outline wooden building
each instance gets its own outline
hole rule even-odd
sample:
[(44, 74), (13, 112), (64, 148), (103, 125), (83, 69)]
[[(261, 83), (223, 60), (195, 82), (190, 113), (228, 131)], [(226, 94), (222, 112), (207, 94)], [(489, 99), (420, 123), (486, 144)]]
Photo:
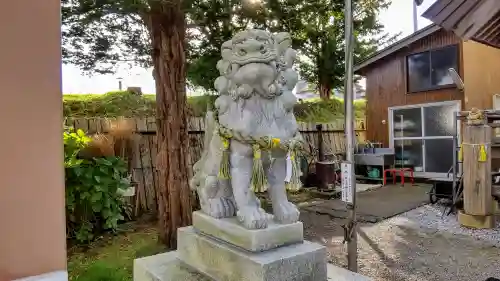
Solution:
[[(355, 66), (355, 73), (366, 78), (367, 120), (367, 140), (381, 142), (386, 146), (396, 148), (396, 158), (400, 152), (402, 161), (413, 167), (417, 173), (436, 176), (444, 176), (452, 165), (453, 146), (452, 139), (454, 133), (453, 115), (456, 110), (475, 108), (492, 108), (493, 95), (500, 94), (500, 50), (475, 41), (464, 41), (452, 31), (448, 31), (434, 24), (420, 30), (382, 50)], [(448, 72), (448, 68), (455, 68), (465, 82), (465, 89), (462, 93), (456, 87)]]

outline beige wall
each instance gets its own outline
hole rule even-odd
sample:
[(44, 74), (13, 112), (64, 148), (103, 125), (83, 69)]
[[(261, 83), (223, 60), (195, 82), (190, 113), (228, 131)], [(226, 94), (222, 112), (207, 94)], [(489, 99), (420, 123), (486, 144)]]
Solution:
[(463, 42), (463, 70), (465, 89), (465, 95), (464, 99), (466, 109), (471, 109), (472, 107), (476, 107), (480, 109), (488, 109), (492, 108), (493, 95), (500, 94), (500, 50), (486, 45), (471, 40)]
[(61, 60), (60, 53), (60, 0), (16, 0), (3, 2), (0, 11), (0, 130), (0, 280), (7, 280), (40, 274), (58, 270), (66, 270), (65, 243), (64, 192), (62, 142)]

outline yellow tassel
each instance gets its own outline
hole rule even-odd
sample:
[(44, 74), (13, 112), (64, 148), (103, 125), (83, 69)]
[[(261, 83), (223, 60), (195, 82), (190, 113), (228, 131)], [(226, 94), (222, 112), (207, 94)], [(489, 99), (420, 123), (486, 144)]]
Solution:
[(275, 148), (279, 148), (280, 146), (280, 139), (278, 138), (272, 138), (272, 147)]
[(286, 183), (286, 190), (294, 192), (299, 191), (302, 186), (302, 182), (300, 180), (299, 170), (299, 166), (298, 162), (296, 158), (296, 152), (292, 150), (291, 152), (290, 150), (290, 158), (292, 166), (292, 172), (291, 176), (290, 181)]
[(463, 161), (463, 146), (464, 145), (460, 144), (460, 147), (458, 155), (458, 161)]
[(257, 144), (253, 145), (253, 165), (251, 183), (251, 188), (255, 193), (264, 192), (266, 191), (268, 187), (267, 180), (264, 170), (261, 157), (261, 150), (260, 145)]
[(480, 147), (479, 156), (479, 162), (486, 162), (487, 160), (487, 155), (485, 147), (485, 145), (481, 145)]
[(223, 144), (222, 150), (223, 148), (222, 155), (222, 159), (220, 165), (218, 177), (222, 179), (230, 179), (230, 169), (229, 150), (230, 144), (229, 139), (225, 138), (222, 138), (222, 146)]

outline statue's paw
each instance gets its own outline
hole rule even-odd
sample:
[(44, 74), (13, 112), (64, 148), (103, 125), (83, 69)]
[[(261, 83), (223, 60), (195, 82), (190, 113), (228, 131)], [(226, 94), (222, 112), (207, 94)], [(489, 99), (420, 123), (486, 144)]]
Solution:
[(244, 84), (240, 86), (236, 89), (236, 96), (238, 96), (244, 98), (248, 98), (253, 94), (253, 90), (254, 90), (251, 86), (247, 84)]
[(210, 206), (209, 215), (215, 218), (223, 218), (230, 217), (234, 216), (236, 208), (235, 205), (233, 198), (228, 198), (222, 197), (220, 198), (210, 199)]
[(241, 208), (237, 213), (238, 220), (245, 228), (250, 229), (262, 229), (267, 228), (269, 222), (272, 218), (272, 216), (266, 213), (262, 208), (250, 207)]
[(275, 84), (274, 83), (270, 85), (269, 86), (268, 88), (269, 94), (275, 94), (277, 92), (277, 88)]
[(289, 224), (297, 222), (299, 219), (300, 213), (298, 209), (293, 203), (286, 201), (285, 201), (278, 204), (274, 205), (273, 206), (274, 217), (276, 221), (282, 224)]

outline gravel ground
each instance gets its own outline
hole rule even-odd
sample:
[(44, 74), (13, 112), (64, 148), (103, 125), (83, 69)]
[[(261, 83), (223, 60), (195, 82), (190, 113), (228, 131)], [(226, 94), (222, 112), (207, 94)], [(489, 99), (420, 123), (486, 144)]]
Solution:
[[(470, 230), (461, 228), (454, 216), (441, 216), (443, 207), (426, 205), (376, 224), (365, 224), (360, 226), (358, 242), (358, 257), (359, 273), (371, 277), (375, 281), (381, 280), (436, 281), (440, 280), (453, 281), (483, 281), (490, 277), (500, 277), (500, 229), (490, 230)], [(305, 224), (305, 232), (308, 239), (327, 245), (331, 262), (340, 266), (346, 266), (346, 250), (342, 242), (342, 232), (340, 226), (346, 222), (304, 211), (302, 220)]]

